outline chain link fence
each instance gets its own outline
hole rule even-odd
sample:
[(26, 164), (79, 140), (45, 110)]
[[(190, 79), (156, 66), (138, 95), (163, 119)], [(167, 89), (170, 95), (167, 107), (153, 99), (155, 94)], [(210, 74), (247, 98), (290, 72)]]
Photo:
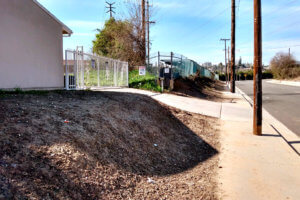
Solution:
[(200, 65), (196, 62), (184, 56), (179, 54), (171, 53), (158, 52), (150, 55), (149, 63), (147, 65), (147, 72), (158, 77), (159, 77), (159, 73), (161, 68), (171, 68), (172, 70), (172, 79), (175, 79), (181, 77), (186, 78), (184, 77), (188, 77), (191, 75), (195, 75), (198, 71), (200, 76), (209, 78), (217, 80), (219, 80), (219, 78), (217, 74), (215, 74), (206, 68)]
[(70, 89), (89, 89), (107, 87), (128, 87), (128, 63), (122, 61), (95, 55), (85, 53), (77, 49), (76, 51), (72, 51), (68, 50), (65, 51), (65, 59), (64, 63), (65, 67), (65, 88), (69, 90)]

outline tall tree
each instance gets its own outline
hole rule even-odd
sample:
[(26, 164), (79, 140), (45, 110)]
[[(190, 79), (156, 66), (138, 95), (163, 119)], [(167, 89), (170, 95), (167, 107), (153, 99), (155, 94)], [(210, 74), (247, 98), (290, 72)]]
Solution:
[(123, 61), (128, 61), (131, 66), (138, 65), (142, 64), (142, 61), (140, 45), (141, 40), (135, 32), (134, 24), (127, 20), (117, 20), (112, 18), (105, 22), (104, 29), (98, 30), (99, 34), (96, 34), (96, 38), (93, 42), (93, 52), (98, 54), (116, 59), (125, 60)]

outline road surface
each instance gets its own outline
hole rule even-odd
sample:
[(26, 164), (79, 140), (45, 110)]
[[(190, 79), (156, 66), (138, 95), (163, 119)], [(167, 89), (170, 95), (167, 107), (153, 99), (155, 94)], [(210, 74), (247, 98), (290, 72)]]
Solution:
[[(267, 111), (281, 122), (292, 131), (300, 137), (300, 87), (294, 86), (289, 86), (271, 83), (266, 82), (266, 80), (263, 80), (263, 106)], [(236, 86), (253, 99), (253, 81), (237, 81)]]

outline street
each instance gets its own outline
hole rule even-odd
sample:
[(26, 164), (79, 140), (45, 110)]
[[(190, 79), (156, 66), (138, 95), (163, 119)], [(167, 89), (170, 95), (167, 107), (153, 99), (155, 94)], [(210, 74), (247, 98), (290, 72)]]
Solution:
[[(294, 86), (278, 85), (280, 84), (269, 83), (265, 80), (263, 80), (263, 107), (272, 115), (280, 121), (292, 131), (300, 137), (300, 87)], [(236, 83), (237, 87), (247, 94), (247, 95), (253, 99), (253, 81), (237, 81)]]

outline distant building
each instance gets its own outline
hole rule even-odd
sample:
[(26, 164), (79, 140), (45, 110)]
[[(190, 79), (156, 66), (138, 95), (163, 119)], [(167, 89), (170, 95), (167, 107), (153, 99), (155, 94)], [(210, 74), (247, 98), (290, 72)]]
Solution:
[(208, 68), (212, 67), (212, 63), (210, 62), (206, 62), (202, 64), (204, 65), (203, 66)]
[(0, 84), (0, 88), (4, 89), (21, 88), (64, 88), (63, 54), (63, 35), (70, 36), (73, 32), (52, 14), (35, 0), (0, 0)]

